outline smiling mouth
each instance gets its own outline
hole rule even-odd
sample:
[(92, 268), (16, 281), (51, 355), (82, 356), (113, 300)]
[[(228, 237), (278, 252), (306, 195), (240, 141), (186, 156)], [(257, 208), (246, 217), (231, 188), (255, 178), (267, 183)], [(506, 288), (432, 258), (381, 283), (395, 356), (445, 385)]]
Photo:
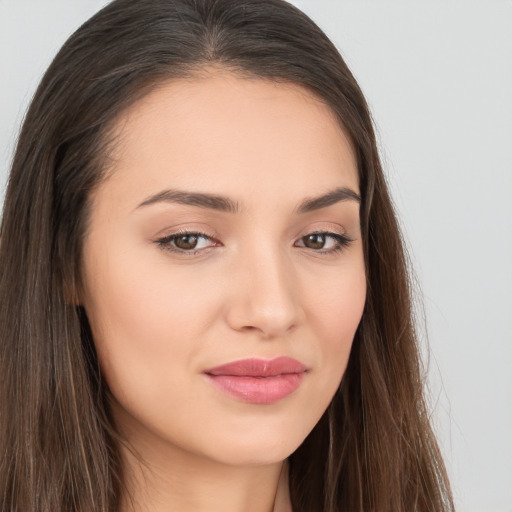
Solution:
[(308, 370), (306, 366), (294, 359), (287, 357), (280, 357), (272, 360), (258, 359), (249, 359), (239, 360), (209, 369), (203, 372), (212, 384), (225, 393), (239, 400), (254, 404), (273, 404), (283, 399), (295, 391), (300, 385)]

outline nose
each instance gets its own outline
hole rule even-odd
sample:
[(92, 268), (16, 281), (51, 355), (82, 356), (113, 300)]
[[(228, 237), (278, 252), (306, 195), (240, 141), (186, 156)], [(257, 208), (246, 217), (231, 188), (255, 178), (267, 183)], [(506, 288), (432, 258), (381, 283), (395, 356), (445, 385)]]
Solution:
[(304, 312), (301, 306), (297, 280), (290, 262), (279, 251), (261, 250), (245, 256), (235, 268), (232, 276), (233, 290), (226, 313), (227, 322), (232, 329), (242, 332), (253, 332), (265, 339), (283, 337), (296, 328), (302, 321), (304, 317)]

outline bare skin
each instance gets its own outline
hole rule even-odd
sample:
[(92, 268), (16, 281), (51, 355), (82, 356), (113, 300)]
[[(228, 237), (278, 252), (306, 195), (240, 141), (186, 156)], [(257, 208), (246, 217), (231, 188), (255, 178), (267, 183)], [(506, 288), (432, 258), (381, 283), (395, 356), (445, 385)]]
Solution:
[[(84, 248), (85, 285), (80, 301), (88, 314), (102, 370), (112, 392), (114, 419), (125, 444), (122, 450), (128, 493), (123, 497), (122, 512), (289, 512), (284, 461), (304, 440), (325, 411), (341, 381), (364, 306), (366, 286), (359, 217), (357, 164), (351, 143), (328, 107), (299, 86), (239, 77), (217, 68), (195, 78), (164, 83), (128, 110), (118, 122), (119, 139), (110, 174), (94, 193), (90, 227)], [(287, 396), (264, 404), (234, 396), (213, 385), (207, 369), (246, 358), (270, 360), (280, 357), (294, 358), (306, 367), (297, 388)]]

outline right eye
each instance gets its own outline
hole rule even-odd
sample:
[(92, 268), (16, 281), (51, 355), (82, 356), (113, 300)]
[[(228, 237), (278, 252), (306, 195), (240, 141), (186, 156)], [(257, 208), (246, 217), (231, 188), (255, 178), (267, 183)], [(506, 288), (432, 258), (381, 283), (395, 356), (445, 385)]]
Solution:
[(204, 233), (196, 232), (183, 232), (179, 233), (175, 233), (157, 240), (156, 243), (164, 250), (186, 254), (196, 254), (211, 247), (218, 245), (210, 236)]

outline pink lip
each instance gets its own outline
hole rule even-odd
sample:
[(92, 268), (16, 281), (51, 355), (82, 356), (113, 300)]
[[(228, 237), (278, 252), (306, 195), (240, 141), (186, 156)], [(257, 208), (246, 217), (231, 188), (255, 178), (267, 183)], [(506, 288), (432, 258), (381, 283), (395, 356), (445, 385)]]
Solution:
[(292, 393), (300, 386), (302, 379), (307, 371), (306, 366), (294, 359), (287, 357), (279, 357), (273, 360), (255, 359), (239, 360), (209, 369), (204, 371), (209, 380), (222, 391), (246, 402), (257, 404), (270, 404), (279, 401)]

